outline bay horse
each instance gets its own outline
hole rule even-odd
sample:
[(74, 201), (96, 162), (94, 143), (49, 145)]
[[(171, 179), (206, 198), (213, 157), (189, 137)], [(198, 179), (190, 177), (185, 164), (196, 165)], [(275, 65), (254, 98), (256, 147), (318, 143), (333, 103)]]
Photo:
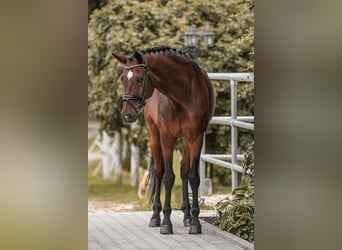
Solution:
[[(198, 191), (200, 182), (199, 173), (199, 162), (204, 133), (213, 114), (215, 106), (215, 97), (213, 88), (206, 72), (185, 52), (166, 46), (161, 46), (138, 51), (128, 57), (111, 53), (115, 58), (124, 65), (121, 79), (124, 89), (121, 117), (125, 123), (132, 123), (136, 121), (139, 111), (144, 108), (144, 116), (147, 124), (150, 137), (150, 146), (152, 155), (150, 168), (152, 177), (153, 214), (149, 226), (154, 227), (160, 227), (160, 234), (173, 234), (172, 224), (170, 219), (171, 211), (170, 201), (172, 188), (174, 184), (175, 177), (173, 169), (173, 154), (175, 142), (179, 138), (182, 144), (182, 158), (180, 167), (183, 197), (182, 210), (184, 214), (183, 225), (190, 227), (189, 234), (202, 234), (199, 218)], [(160, 213), (162, 209), (160, 198), (161, 186), (163, 181), (165, 189), (165, 201), (163, 211), (164, 217), (161, 224)], [(189, 203), (188, 190), (188, 180), (191, 186), (193, 198), (191, 208)]]

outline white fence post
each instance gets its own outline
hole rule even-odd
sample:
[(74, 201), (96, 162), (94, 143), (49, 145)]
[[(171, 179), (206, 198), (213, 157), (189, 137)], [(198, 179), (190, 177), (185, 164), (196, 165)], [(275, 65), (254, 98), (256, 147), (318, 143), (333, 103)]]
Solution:
[[(93, 175), (96, 175), (101, 168), (102, 166), (103, 174), (103, 179), (109, 179), (110, 177), (110, 172), (113, 170), (111, 162), (111, 152), (110, 154), (111, 146), (111, 140), (108, 134), (104, 131), (102, 133), (102, 143), (101, 141), (101, 137), (98, 133), (94, 141), (88, 150), (88, 168), (90, 165), (89, 163), (96, 160), (100, 160), (93, 172)], [(90, 138), (95, 136), (97, 134), (93, 133), (92, 134)]]
[(103, 165), (103, 179), (109, 179), (110, 177), (111, 163), (110, 142), (110, 138), (106, 132), (104, 131), (102, 132), (103, 138), (103, 155), (102, 159)]
[[(237, 81), (235, 80), (230, 80), (231, 92), (231, 116), (234, 121), (237, 117)], [(232, 164), (237, 164), (237, 127), (233, 124), (232, 123), (231, 130), (231, 147), (232, 161), (231, 159)], [(238, 185), (238, 174), (233, 168), (231, 173), (232, 177), (232, 190), (234, 190)]]
[(121, 146), (121, 135), (120, 131), (114, 131), (114, 141), (112, 145), (112, 155), (111, 153), (112, 161), (111, 168), (115, 169), (114, 170), (115, 176), (115, 183), (120, 184), (122, 183), (122, 165)]

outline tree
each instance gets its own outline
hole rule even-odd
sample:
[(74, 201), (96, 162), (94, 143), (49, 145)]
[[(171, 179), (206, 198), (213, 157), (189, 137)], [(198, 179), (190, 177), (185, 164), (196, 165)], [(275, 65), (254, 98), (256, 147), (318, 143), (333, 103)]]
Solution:
[[(112, 134), (116, 131), (120, 132), (123, 125), (120, 116), (121, 103), (119, 97), (122, 90), (119, 79), (121, 72), (121, 66), (112, 58), (111, 53), (131, 55), (134, 51), (156, 46), (167, 45), (181, 49), (183, 45), (183, 34), (190, 27), (194, 27), (203, 32), (208, 25), (216, 35), (216, 44), (210, 51), (202, 50), (202, 56), (198, 58), (199, 63), (205, 67), (208, 72), (253, 72), (254, 51), (253, 47), (254, 19), (254, 1), (250, 0), (188, 0), (184, 1), (170, 0), (135, 0), (129, 1), (117, 0), (110, 1), (100, 9), (95, 9), (91, 15), (88, 26), (88, 85), (89, 101), (88, 105), (89, 117), (101, 121), (101, 128)], [(207, 141), (207, 151), (226, 152), (229, 141), (229, 129), (224, 127), (210, 126), (208, 130)], [(225, 115), (229, 109), (229, 83), (222, 81), (213, 81), (217, 94), (216, 115)], [(253, 86), (249, 84), (240, 90), (239, 115), (254, 113)], [(147, 151), (147, 133), (145, 128), (137, 141), (142, 155)], [(248, 148), (248, 143), (239, 135), (243, 148)], [(138, 123), (140, 127), (145, 127), (141, 115)], [(253, 135), (249, 132), (244, 132), (248, 137)], [(200, 47), (204, 47), (203, 41), (200, 41)]]
[(92, 12), (96, 9), (100, 9), (102, 7), (106, 4), (107, 4), (108, 1), (106, 0), (88, 0), (88, 19), (89, 21), (89, 17)]

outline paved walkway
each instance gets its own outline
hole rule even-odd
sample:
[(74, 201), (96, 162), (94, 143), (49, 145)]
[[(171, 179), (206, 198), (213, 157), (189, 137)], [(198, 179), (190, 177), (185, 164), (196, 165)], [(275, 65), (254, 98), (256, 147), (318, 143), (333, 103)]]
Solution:
[[(253, 245), (233, 235), (223, 231), (212, 225), (201, 220), (202, 228), (202, 234), (196, 235), (192, 235), (188, 234), (189, 227), (183, 227), (183, 213), (180, 211), (172, 211), (171, 218), (173, 225), (174, 235), (162, 235), (159, 233), (160, 227), (152, 228), (148, 226), (149, 220), (153, 212), (107, 212), (99, 211), (92, 213), (88, 213), (88, 250), (94, 250), (103, 249), (105, 250), (118, 249), (203, 249), (207, 250), (222, 249), (231, 250), (254, 249)], [(200, 216), (205, 216), (206, 212), (201, 212)]]

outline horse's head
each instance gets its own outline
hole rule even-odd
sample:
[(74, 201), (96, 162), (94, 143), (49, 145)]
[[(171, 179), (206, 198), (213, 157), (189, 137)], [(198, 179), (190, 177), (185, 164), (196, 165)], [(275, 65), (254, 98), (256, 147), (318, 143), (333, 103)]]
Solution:
[(145, 100), (151, 96), (153, 91), (152, 85), (147, 83), (150, 81), (148, 74), (148, 68), (147, 61), (143, 54), (139, 52), (135, 52), (133, 56), (129, 57), (121, 56), (112, 54), (116, 59), (124, 65), (124, 70), (121, 76), (121, 80), (123, 84), (124, 89), (124, 93), (122, 96), (123, 101), (121, 115), (124, 122), (129, 123), (134, 123), (137, 119), (138, 112), (143, 109), (145, 104)]

